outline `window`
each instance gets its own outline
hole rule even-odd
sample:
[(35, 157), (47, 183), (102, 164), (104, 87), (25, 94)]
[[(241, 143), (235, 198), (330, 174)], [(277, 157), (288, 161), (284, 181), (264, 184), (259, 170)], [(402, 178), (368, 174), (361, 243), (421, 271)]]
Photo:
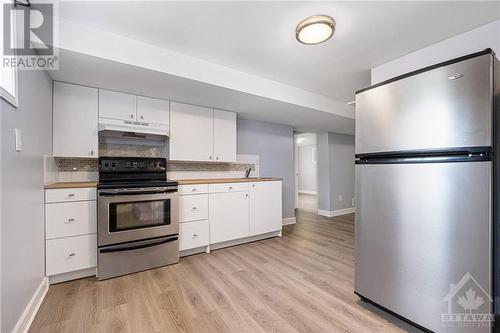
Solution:
[[(0, 96), (2, 98), (16, 107), (18, 107), (18, 72), (16, 68), (0, 66)], [(3, 19), (4, 15), (4, 5), (5, 1), (1, 0), (0, 5), (0, 53), (3, 58), (4, 52), (3, 47), (4, 25)], [(16, 41), (15, 23), (15, 15), (11, 15), (11, 41)]]

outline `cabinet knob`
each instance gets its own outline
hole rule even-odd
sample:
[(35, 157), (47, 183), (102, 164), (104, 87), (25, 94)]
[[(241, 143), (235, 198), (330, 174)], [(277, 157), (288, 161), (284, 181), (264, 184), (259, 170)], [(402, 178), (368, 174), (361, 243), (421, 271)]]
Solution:
[(71, 253), (67, 256), (69, 257), (73, 257), (77, 254), (74, 253)]
[(195, 210), (197, 210), (197, 207), (192, 207), (193, 212)]
[(234, 188), (231, 186), (228, 187), (229, 191), (230, 190)]
[(143, 115), (141, 115), (140, 118), (142, 121), (144, 119)]
[(130, 118), (132, 118), (133, 120), (134, 116), (133, 114), (132, 114), (130, 114)]
[(197, 238), (198, 236), (195, 232), (193, 235), (193, 238)]
[(92, 149), (90, 152), (90, 155), (94, 155), (94, 151)]
[(252, 187), (255, 187), (255, 184), (252, 184)]
[(211, 161), (212, 157), (212, 156), (210, 156), (209, 158)]
[(217, 155), (216, 160), (219, 160), (219, 157)]
[(248, 194), (246, 194), (246, 198), (248, 198)]
[(198, 190), (196, 188), (192, 188), (191, 192), (192, 190), (193, 192)]

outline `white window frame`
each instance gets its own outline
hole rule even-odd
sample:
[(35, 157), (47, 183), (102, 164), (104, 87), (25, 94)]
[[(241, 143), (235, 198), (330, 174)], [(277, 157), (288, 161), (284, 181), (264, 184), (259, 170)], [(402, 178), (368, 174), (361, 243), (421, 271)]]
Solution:
[[(11, 104), (17, 108), (19, 107), (18, 84), (18, 68), (12, 68), (10, 69), (0, 69), (0, 97)], [(2, 0), (0, 3), (1, 26), (0, 29), (0, 42), (3, 47), (3, 4), (12, 1), (8, 0)], [(15, 16), (14, 14), (11, 18), (11, 39), (17, 44), (17, 36)], [(1, 77), (5, 71), (9, 71), (11, 75), (12, 80), (9, 87), (5, 86), (2, 78)], [(11, 87), (12, 91), (9, 89)]]

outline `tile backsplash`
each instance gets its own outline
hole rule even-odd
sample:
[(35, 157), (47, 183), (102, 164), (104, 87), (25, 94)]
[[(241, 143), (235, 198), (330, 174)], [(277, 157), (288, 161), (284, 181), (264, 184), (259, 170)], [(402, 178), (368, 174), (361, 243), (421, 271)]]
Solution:
[[(171, 179), (212, 178), (221, 178), (244, 177), (245, 172), (248, 168), (252, 168), (251, 177), (259, 177), (259, 156), (253, 155), (237, 155), (237, 163), (197, 162), (189, 162), (167, 161), (167, 177)], [(74, 158), (63, 158), (46, 156), (45, 161), (45, 182), (94, 180), (98, 179), (98, 159)], [(168, 156), (168, 144), (164, 141), (141, 140), (133, 139), (127, 140), (119, 138), (100, 138), (99, 143), (99, 156), (162, 157)]]
[(98, 172), (98, 159), (83, 159), (61, 158), (54, 158), (57, 165), (57, 170), (60, 172), (72, 172), (76, 171), (85, 172)]
[(143, 145), (129, 144), (111, 143), (101, 142), (99, 145), (99, 156), (113, 156), (136, 157), (163, 157), (166, 155), (164, 145)]

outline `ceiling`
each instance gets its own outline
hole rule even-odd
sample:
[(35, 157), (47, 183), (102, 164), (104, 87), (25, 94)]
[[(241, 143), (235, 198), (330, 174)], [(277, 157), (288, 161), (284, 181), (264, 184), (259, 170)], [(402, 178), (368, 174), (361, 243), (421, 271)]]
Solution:
[[(128, 2), (110, 1), (60, 1), (59, 15), (72, 21), (114, 33), (245, 72), (267, 78), (332, 98), (345, 103), (354, 99), (354, 92), (360, 88), (369, 85), (371, 68), (416, 50), (490, 22), (500, 17), (500, 2), (319, 2), (212, 2), (132, 1)], [(312, 46), (302, 45), (295, 40), (294, 27), (301, 19), (317, 13), (331, 15), (337, 20), (337, 30), (333, 38), (323, 44)]]
[(59, 49), (59, 70), (49, 72), (54, 80), (141, 95), (237, 112), (240, 119), (249, 119), (287, 125), (299, 131), (330, 132), (349, 134), (354, 134), (354, 119), (312, 109), (284, 102), (210, 84), (114, 61), (106, 60), (102, 58), (62, 49)]

